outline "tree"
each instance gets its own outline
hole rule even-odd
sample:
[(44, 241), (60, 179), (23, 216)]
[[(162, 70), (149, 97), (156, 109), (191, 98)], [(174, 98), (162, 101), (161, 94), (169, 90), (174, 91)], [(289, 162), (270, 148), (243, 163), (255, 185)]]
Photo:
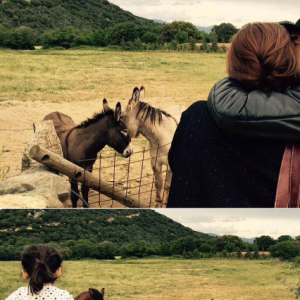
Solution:
[(36, 43), (37, 39), (37, 34), (35, 30), (31, 28), (25, 26), (21, 26), (21, 27), (15, 29), (16, 38), (17, 44), (16, 42), (17, 49), (29, 50), (33, 50), (35, 49), (34, 47)]
[(207, 253), (211, 252), (212, 248), (212, 246), (206, 243), (204, 243), (200, 245), (199, 250), (201, 253)]
[(253, 248), (254, 252), (253, 254), (253, 258), (258, 259), (259, 259), (259, 250), (257, 244), (254, 244)]
[(181, 38), (186, 37), (186, 32), (187, 34), (187, 42), (189, 37), (193, 37), (196, 40), (200, 40), (201, 34), (200, 32), (192, 23), (180, 21), (175, 21), (169, 24), (165, 24), (162, 26), (161, 33), (159, 37), (159, 41), (163, 44), (164, 43), (169, 43), (177, 37), (175, 37), (179, 32), (183, 32), (178, 36), (181, 40)]
[(291, 241), (293, 240), (291, 236), (287, 235), (281, 235), (283, 236), (278, 237), (278, 242)]
[(272, 257), (276, 257), (280, 259), (282, 261), (287, 260), (291, 260), (297, 256), (299, 256), (300, 254), (300, 246), (296, 243), (293, 241), (283, 241), (285, 242), (280, 242), (275, 245), (271, 246), (269, 249), (270, 252)]
[(94, 34), (92, 32), (84, 31), (86, 32), (82, 32), (74, 37), (74, 39), (71, 45), (72, 46), (89, 45), (93, 45), (94, 43)]
[(223, 258), (227, 258), (228, 256), (228, 252), (224, 249), (221, 254)]
[(202, 40), (202, 44), (200, 46), (199, 50), (205, 52), (207, 52), (208, 48), (208, 44), (207, 39), (203, 36)]
[(179, 239), (178, 239), (173, 242), (172, 243), (171, 250), (172, 254), (177, 254), (182, 255), (184, 251), (187, 252), (193, 252), (193, 250), (197, 248), (197, 240), (191, 237), (183, 237)]
[[(229, 243), (234, 245), (234, 250), (232, 251), (235, 251), (236, 247), (239, 247), (241, 249), (245, 249), (245, 244), (238, 236), (232, 235), (225, 235), (221, 237), (219, 237), (217, 238), (214, 243), (212, 250), (214, 252), (221, 252), (225, 249), (227, 244)], [(230, 246), (231, 248), (231, 245)]]
[(221, 23), (220, 25), (216, 25), (212, 28), (211, 33), (211, 34), (213, 33), (217, 36), (217, 40), (218, 42), (229, 43), (232, 37), (238, 30), (235, 26), (229, 23)]
[(235, 251), (237, 247), (236, 248), (235, 243), (229, 242), (228, 242), (225, 247), (225, 250), (230, 253)]
[(36, 31), (28, 27), (23, 26), (15, 29), (8, 29), (1, 25), (0, 26), (0, 46), (5, 47), (7, 47), (13, 49), (34, 50), (34, 46), (37, 40), (37, 36)]
[(247, 252), (246, 250), (245, 258), (251, 259), (251, 252), (249, 247), (247, 247)]
[(147, 244), (144, 240), (139, 240), (141, 241), (131, 243), (125, 246), (121, 249), (121, 253), (122, 257), (128, 257), (133, 256), (141, 258), (145, 256), (147, 256), (148, 245)]
[(210, 51), (214, 53), (217, 52), (218, 48), (217, 43), (217, 36), (214, 31), (213, 33), (212, 31), (211, 36), (211, 44)]
[(41, 37), (41, 43), (42, 47), (46, 49), (47, 48), (59, 46), (67, 49), (71, 47), (71, 44), (74, 43), (74, 42), (76, 35), (75, 31), (73, 27), (69, 26), (69, 27), (62, 28), (58, 28), (53, 30), (46, 31)]
[(157, 34), (153, 32), (148, 31), (142, 35), (141, 39), (143, 43), (152, 44), (156, 43), (157, 42), (157, 38), (158, 38)]
[(94, 244), (90, 242), (91, 241), (84, 239), (86, 240), (81, 239), (83, 240), (79, 240), (74, 244), (69, 246), (70, 251), (71, 250), (72, 255), (71, 257), (76, 259), (89, 258), (93, 258)]
[(175, 36), (174, 37), (176, 41), (180, 44), (185, 43), (187, 43), (189, 38), (188, 36), (188, 32), (180, 30), (175, 34)]
[(110, 28), (105, 32), (107, 32), (106, 37), (107, 37), (106, 42), (107, 44), (114, 45), (121, 45), (122, 41), (126, 43), (127, 42), (132, 42), (139, 37), (138, 31), (138, 27), (135, 24), (127, 22), (129, 23), (123, 23)]
[(189, 44), (190, 50), (194, 51), (196, 48), (196, 43), (194, 38), (192, 37), (190, 37), (189, 40)]
[(96, 46), (102, 46), (102, 47), (107, 45), (106, 40), (107, 40), (105, 31), (103, 30), (96, 30), (93, 35), (93, 45)]
[(268, 251), (270, 246), (274, 245), (276, 242), (272, 237), (263, 235), (265, 236), (258, 237), (260, 238), (255, 238), (254, 243), (257, 244), (258, 247), (260, 251)]

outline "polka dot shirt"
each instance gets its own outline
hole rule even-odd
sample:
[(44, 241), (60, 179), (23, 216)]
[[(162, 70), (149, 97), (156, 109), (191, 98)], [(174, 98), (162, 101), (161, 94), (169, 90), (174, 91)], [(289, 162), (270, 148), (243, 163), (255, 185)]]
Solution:
[(38, 295), (32, 295), (29, 290), (28, 287), (21, 287), (18, 289), (5, 299), (6, 300), (74, 300), (74, 298), (67, 291), (63, 290), (60, 289), (52, 285), (47, 285), (49, 286), (44, 286), (44, 288), (40, 291)]

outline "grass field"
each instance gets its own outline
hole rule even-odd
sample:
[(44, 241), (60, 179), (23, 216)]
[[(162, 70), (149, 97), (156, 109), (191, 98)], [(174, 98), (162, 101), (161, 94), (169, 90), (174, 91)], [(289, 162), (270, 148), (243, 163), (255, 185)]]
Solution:
[[(295, 293), (293, 289), (297, 286), (300, 276), (300, 269), (293, 267), (291, 263), (284, 263), (274, 260), (261, 261), (229, 260), (180, 260), (158, 259), (141, 259), (137, 260), (95, 261), (79, 261), (65, 262), (63, 266), (63, 274), (56, 284), (60, 288), (68, 290), (74, 296), (90, 287), (101, 289), (103, 285), (106, 289), (106, 299), (162, 299), (193, 300), (206, 299), (223, 300), (227, 299), (248, 300), (274, 300), (295, 299)], [(2, 300), (19, 286), (28, 284), (19, 278), (20, 262), (0, 262), (0, 300)]]
[(188, 104), (200, 99), (206, 99), (209, 91), (214, 83), (225, 75), (225, 54), (215, 54), (172, 52), (119, 52), (79, 49), (81, 50), (51, 50), (19, 51), (1, 50), (0, 74), (1, 78), (1, 95), (0, 102), (11, 101), (15, 100), (25, 102), (40, 101), (44, 102), (81, 101), (94, 100), (105, 97), (114, 101), (128, 99), (134, 86), (145, 85), (148, 99), (156, 98), (159, 103), (172, 102), (178, 102)]

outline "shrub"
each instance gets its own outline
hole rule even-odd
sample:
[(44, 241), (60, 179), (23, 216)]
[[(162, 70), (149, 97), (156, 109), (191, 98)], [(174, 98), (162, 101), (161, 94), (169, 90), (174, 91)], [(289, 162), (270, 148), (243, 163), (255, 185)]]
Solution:
[(295, 242), (291, 241), (286, 241), (278, 243), (277, 244), (270, 247), (269, 250), (271, 254), (272, 257), (276, 257), (280, 259), (282, 261), (287, 260), (291, 260), (300, 255), (300, 247)]

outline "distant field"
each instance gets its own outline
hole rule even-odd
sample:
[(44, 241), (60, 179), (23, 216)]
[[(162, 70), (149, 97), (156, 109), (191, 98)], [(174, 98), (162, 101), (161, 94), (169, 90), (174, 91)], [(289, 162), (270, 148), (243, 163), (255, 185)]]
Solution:
[[(222, 300), (226, 299), (247, 300), (274, 300), (295, 299), (295, 292), (291, 289), (296, 287), (300, 277), (300, 268), (293, 268), (292, 264), (271, 260), (266, 261), (220, 260), (192, 260), (140, 259), (138, 260), (94, 261), (81, 261), (65, 262), (63, 266), (63, 274), (56, 285), (67, 290), (74, 296), (90, 287), (101, 289), (103, 285), (106, 289), (106, 299), (163, 299), (192, 300), (207, 299)], [(18, 287), (27, 283), (19, 278), (20, 262), (0, 262), (0, 300), (4, 300), (8, 295)]]
[(68, 102), (94, 100), (105, 97), (114, 101), (128, 99), (134, 86), (144, 85), (146, 88), (148, 100), (155, 99), (156, 103), (175, 102), (189, 104), (200, 99), (206, 99), (209, 91), (214, 83), (225, 75), (225, 54), (212, 54), (180, 52), (118, 52), (95, 50), (57, 50), (15, 51), (1, 49), (0, 75), (1, 79), (1, 95), (0, 102), (17, 100), (23, 102), (30, 101), (55, 102), (66, 101)]

